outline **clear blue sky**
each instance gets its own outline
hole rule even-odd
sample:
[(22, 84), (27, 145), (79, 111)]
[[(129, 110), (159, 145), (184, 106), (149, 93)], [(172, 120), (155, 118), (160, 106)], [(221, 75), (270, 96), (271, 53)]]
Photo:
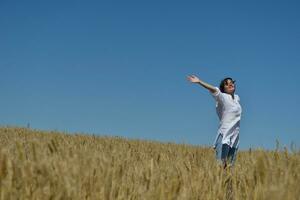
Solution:
[(299, 95), (300, 53), (300, 3), (296, 1), (171, 1), (22, 1), (0, 0), (0, 125), (25, 126), (30, 122), (31, 128), (116, 136), (200, 145), (211, 145), (215, 137), (218, 125), (214, 100), (206, 90), (187, 81), (186, 76), (190, 74), (196, 74), (204, 80), (217, 86), (222, 78), (230, 76), (237, 80), (237, 93), (240, 97), (243, 108), (243, 115), (241, 125), (241, 149), (261, 147), (273, 150), (277, 138), (282, 145), (290, 146), (293, 141), (299, 149), (300, 144)]

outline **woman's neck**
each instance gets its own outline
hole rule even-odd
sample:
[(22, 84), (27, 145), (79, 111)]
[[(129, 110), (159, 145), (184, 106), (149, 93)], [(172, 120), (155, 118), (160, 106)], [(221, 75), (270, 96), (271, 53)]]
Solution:
[(225, 93), (231, 96), (232, 98), (233, 100), (235, 95), (234, 94), (234, 93), (235, 92), (231, 93)]

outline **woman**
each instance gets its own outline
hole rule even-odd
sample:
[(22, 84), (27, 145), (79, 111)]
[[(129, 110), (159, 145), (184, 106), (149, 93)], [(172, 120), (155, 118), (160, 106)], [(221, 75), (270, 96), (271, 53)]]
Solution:
[(201, 80), (195, 75), (190, 75), (192, 76), (188, 76), (188, 80), (193, 83), (196, 83), (209, 90), (211, 94), (212, 94), (216, 101), (216, 108), (218, 116), (220, 120), (220, 124), (218, 129), (217, 136), (214, 143), (214, 148), (216, 152), (216, 158), (222, 162), (224, 168), (226, 168), (229, 162), (232, 166), (235, 161), (238, 148), (239, 144), (239, 138), (240, 122), (242, 110), (239, 96), (235, 94), (235, 81), (231, 78), (226, 78), (221, 81), (219, 88), (213, 86)]

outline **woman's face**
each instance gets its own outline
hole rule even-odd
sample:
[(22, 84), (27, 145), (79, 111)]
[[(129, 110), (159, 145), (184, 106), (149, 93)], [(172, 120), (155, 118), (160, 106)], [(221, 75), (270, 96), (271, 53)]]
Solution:
[(235, 85), (234, 81), (233, 81), (229, 79), (226, 81), (225, 82), (224, 87), (224, 91), (229, 94), (233, 94), (235, 91)]

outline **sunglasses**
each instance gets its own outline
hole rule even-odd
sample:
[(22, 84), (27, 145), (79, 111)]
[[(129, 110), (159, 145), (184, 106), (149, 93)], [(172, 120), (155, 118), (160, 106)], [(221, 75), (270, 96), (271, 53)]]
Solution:
[[(233, 80), (228, 79), (228, 80), (224, 82), (226, 83), (223, 83), (227, 86), (231, 83), (231, 84), (235, 84), (235, 82), (237, 81)], [(232, 82), (229, 82), (228, 81), (229, 80), (230, 81)]]

